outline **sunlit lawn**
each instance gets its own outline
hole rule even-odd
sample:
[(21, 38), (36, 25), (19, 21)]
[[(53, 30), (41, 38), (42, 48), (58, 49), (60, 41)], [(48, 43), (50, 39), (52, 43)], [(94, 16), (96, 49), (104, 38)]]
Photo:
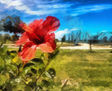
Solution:
[(60, 83), (61, 85), (60, 81), (62, 81), (66, 79), (68, 79), (68, 83), (67, 84), (63, 89), (63, 91), (112, 91), (112, 53), (110, 53), (110, 50), (98, 50), (92, 53), (87, 52), (89, 51), (83, 50), (61, 50), (59, 54), (53, 62), (52, 62), (50, 66), (54, 67), (57, 73), (56, 81)]
[[(91, 53), (87, 50), (60, 50), (60, 52), (55, 59), (51, 62), (50, 67), (53, 67), (56, 71), (57, 74), (56, 75), (55, 81), (57, 84), (57, 86), (55, 90), (51, 90), (54, 91), (112, 91), (112, 53), (110, 51), (112, 50), (95, 50), (95, 51)], [(63, 85), (64, 80), (68, 80), (67, 84), (64, 86), (62, 90), (60, 90), (62, 83)], [(39, 50), (37, 50), (37, 54), (36, 55), (37, 57), (40, 56)]]

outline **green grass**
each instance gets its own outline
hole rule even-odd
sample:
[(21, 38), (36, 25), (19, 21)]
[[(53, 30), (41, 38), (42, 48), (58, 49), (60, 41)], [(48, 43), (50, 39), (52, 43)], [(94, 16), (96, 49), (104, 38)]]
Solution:
[[(112, 50), (95, 50), (95, 51), (91, 53), (87, 50), (60, 50), (60, 52), (57, 56), (51, 63), (49, 67), (53, 67), (56, 71), (56, 75), (55, 82), (57, 83), (57, 87), (54, 89), (49, 91), (112, 91), (112, 53), (109, 52)], [(66, 85), (63, 89), (64, 90), (60, 90), (60, 86), (62, 85), (62, 81), (66, 80), (64, 79), (68, 79), (68, 83)], [(36, 56), (40, 56), (40, 50), (37, 50)], [(12, 50), (11, 48), (10, 50)]]
[(112, 91), (112, 53), (110, 53), (110, 50), (98, 50), (91, 53), (86, 50), (60, 50), (60, 52), (58, 56), (54, 59), (50, 65), (50, 67), (56, 68), (55, 69), (57, 73), (56, 79), (56, 82), (61, 82), (59, 83), (60, 85), (62, 80), (68, 79), (68, 83), (67, 84), (63, 89), (63, 91)]

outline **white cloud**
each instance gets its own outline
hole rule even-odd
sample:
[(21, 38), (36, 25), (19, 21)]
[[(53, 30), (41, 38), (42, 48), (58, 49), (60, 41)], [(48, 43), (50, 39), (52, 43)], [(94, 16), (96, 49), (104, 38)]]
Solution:
[(2, 2), (8, 5), (8, 7), (13, 6), (17, 6), (15, 7), (23, 5), (22, 4), (22, 2), (21, 1), (17, 1), (17, 0), (12, 2), (11, 0), (10, 1), (11, 3), (8, 2), (7, 4), (7, 0), (5, 0)]
[(102, 4), (100, 5), (93, 5), (83, 6), (73, 9), (73, 11), (71, 15), (74, 16), (76, 16), (84, 14), (91, 12), (95, 12), (104, 10), (109, 9), (111, 9), (112, 7), (112, 5), (110, 4)]
[(60, 40), (63, 36), (72, 32), (75, 31), (80, 30), (77, 28), (73, 28), (71, 29), (66, 29), (55, 32), (56, 39), (59, 39)]
[(63, 4), (59, 3), (61, 4), (50, 4), (52, 5), (47, 4), (43, 4), (37, 5), (37, 7), (43, 9), (50, 8), (53, 9), (51, 8), (57, 9), (64, 8), (68, 8), (72, 6), (74, 4), (67, 3), (69, 4)]
[(104, 33), (108, 31), (106, 30), (102, 30), (103, 31), (100, 31)]
[[(84, 14), (91, 12), (95, 12), (104, 10), (112, 8), (112, 4), (106, 4), (94, 5), (90, 5), (80, 6), (76, 8), (74, 7), (72, 8), (73, 5), (76, 5), (76, 3), (52, 3), (47, 1), (49, 0), (47, 0), (44, 2), (41, 0), (28, 0), (28, 2), (25, 0), (0, 0), (0, 3), (3, 4), (4, 4), (4, 5), (8, 10), (9, 8), (9, 12), (11, 9), (15, 9), (24, 13), (26, 13), (30, 15), (43, 15), (54, 14), (58, 13), (56, 14), (61, 14), (65, 13), (69, 15), (70, 14), (72, 16), (76, 16)], [(70, 13), (67, 13), (68, 12)]]
[(79, 28), (72, 28), (71, 31), (75, 31), (79, 30)]
[(69, 33), (68, 29), (63, 29), (65, 30), (58, 31), (55, 33), (56, 39), (61, 39), (65, 34)]
[(41, 15), (53, 13), (55, 12), (55, 10), (51, 10), (47, 11), (48, 10), (42, 10), (34, 11), (32, 10), (21, 1), (23, 0), (0, 0), (0, 3), (5, 4), (7, 8), (10, 8), (8, 9), (12, 8), (17, 10), (22, 11), (28, 14), (33, 15)]

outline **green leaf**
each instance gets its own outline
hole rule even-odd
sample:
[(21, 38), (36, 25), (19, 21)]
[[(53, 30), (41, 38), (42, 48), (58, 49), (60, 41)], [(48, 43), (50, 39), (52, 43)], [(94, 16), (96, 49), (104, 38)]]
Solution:
[(3, 70), (4, 66), (4, 61), (0, 56), (0, 72)]
[(43, 64), (43, 60), (39, 58), (35, 58), (30, 61), (40, 64)]
[(16, 54), (17, 52), (14, 50), (10, 51), (10, 53), (12, 53)]
[(26, 85), (25, 84), (21, 82), (22, 83), (15, 83), (15, 86), (13, 86), (13, 90), (11, 91), (24, 91), (24, 89)]
[(0, 85), (1, 87), (4, 83), (5, 85), (6, 80), (7, 82), (7, 77), (4, 75), (0, 75)]
[(56, 71), (52, 68), (51, 67), (48, 71), (49, 75), (50, 73), (51, 78), (54, 78), (56, 75)]
[(48, 87), (50, 84), (51, 83), (46, 80), (42, 80), (42, 85), (46, 87)]
[(57, 55), (59, 53), (59, 49), (57, 48), (53, 53), (49, 53), (49, 59), (54, 59)]
[(11, 60), (15, 63), (18, 62), (19, 57), (17, 56), (16, 56)]
[(6, 65), (10, 65), (10, 64), (12, 61), (10, 57), (5, 55), (3, 58), (4, 58), (5, 62)]
[(17, 57), (17, 52), (13, 50), (11, 51), (7, 51), (7, 53), (11, 58), (15, 58), (16, 55)]
[(26, 77), (31, 77), (33, 74), (29, 72), (29, 73), (26, 74)]
[(26, 84), (30, 84), (28, 83), (32, 82), (31, 76), (30, 78), (27, 78), (25, 82)]
[(10, 51), (7, 50), (7, 55), (10, 55)]
[(7, 46), (2, 46), (0, 49), (0, 54), (2, 55), (6, 54), (7, 50)]
[(35, 65), (37, 68), (43, 68), (44, 67), (44, 63), (42, 59), (38, 58), (35, 58), (31, 60)]
[(30, 82), (29, 83), (28, 85), (33, 88), (37, 87), (36, 86), (36, 82), (32, 82), (34, 81)]
[(16, 72), (17, 70), (17, 66), (12, 64), (8, 65), (7, 64), (7, 69), (10, 71)]
[(36, 90), (34, 91), (42, 91), (42, 88), (39, 84), (37, 87), (36, 85)]
[(44, 69), (40, 68), (38, 71), (38, 74), (41, 74), (42, 73)]
[(45, 72), (45, 76), (49, 77), (47, 78), (52, 78), (50, 74), (47, 72)]
[(25, 64), (24, 68), (33, 66), (34, 65), (36, 64), (32, 63), (28, 63), (26, 64)]
[(37, 70), (33, 68), (31, 70), (35, 75), (37, 72)]
[(30, 86), (26, 86), (24, 90), (25, 91), (32, 91), (32, 88)]
[(10, 83), (6, 83), (5, 86), (5, 88), (1, 91), (12, 91), (12, 85)]

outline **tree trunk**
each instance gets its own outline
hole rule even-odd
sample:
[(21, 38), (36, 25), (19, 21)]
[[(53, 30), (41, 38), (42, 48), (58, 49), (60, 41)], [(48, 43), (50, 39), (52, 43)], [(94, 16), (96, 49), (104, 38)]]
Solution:
[(90, 39), (89, 43), (89, 47), (91, 53), (92, 51), (92, 41)]

